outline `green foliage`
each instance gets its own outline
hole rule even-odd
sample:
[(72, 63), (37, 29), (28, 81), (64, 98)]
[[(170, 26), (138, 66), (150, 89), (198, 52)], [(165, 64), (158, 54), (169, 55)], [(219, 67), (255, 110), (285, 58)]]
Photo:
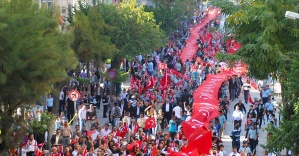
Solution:
[(230, 15), (234, 13), (240, 9), (241, 8), (237, 5), (233, 5), (235, 4), (230, 0), (211, 0), (210, 3), (210, 5), (216, 6), (220, 8), (222, 13), (226, 15)]
[[(291, 150), (295, 153), (299, 153), (299, 144), (298, 146), (299, 138), (299, 130), (298, 132), (299, 124), (299, 112), (298, 107), (299, 109), (299, 103), (294, 103), (296, 104), (289, 104), (288, 108), (289, 107), (295, 107), (295, 111), (293, 115), (291, 115), (291, 118), (282, 118), (279, 128), (274, 128), (274, 127), (270, 125), (266, 128), (268, 132), (268, 133), (273, 134), (268, 138), (266, 147), (264, 144), (263, 147), (269, 152), (274, 152), (281, 151), (286, 148)], [(283, 114), (281, 115), (286, 116), (287, 110), (287, 109), (283, 108), (286, 110), (282, 110)]]
[(79, 83), (80, 84), (90, 84), (90, 80), (91, 79), (87, 78), (78, 77), (77, 80)]
[(277, 1), (268, 1), (262, 0), (254, 1), (248, 0), (241, 2), (239, 10), (236, 10), (228, 17), (227, 22), (228, 27), (232, 29), (236, 39), (243, 45), (236, 54), (243, 62), (249, 65), (249, 71), (251, 75), (257, 78), (263, 79), (267, 77), (268, 73), (276, 72), (280, 69), (285, 69), (286, 61), (290, 59), (289, 51), (297, 49), (299, 47), (292, 42), (298, 42), (297, 32), (289, 28), (296, 27), (294, 23), (284, 17), (285, 11), (293, 7), (291, 1), (286, 2), (281, 0)]
[(234, 35), (234, 38), (242, 44), (242, 48), (240, 48), (238, 52), (233, 55), (218, 55), (217, 57), (228, 61), (231, 63), (240, 60), (248, 65), (249, 74), (254, 77), (260, 79), (266, 79), (269, 73), (274, 73), (281, 84), (282, 88), (282, 99), (285, 107), (281, 110), (283, 120), (277, 130), (269, 126), (268, 131), (273, 133), (265, 148), (269, 150), (279, 151), (285, 148), (291, 149), (298, 153), (295, 149), (298, 149), (299, 142), (298, 121), (299, 123), (298, 111), (294, 111), (298, 106), (297, 102), (299, 95), (299, 81), (298, 77), (299, 73), (299, 50), (299, 40), (298, 21), (285, 18), (285, 12), (288, 10), (298, 12), (298, 0), (278, 0), (274, 1), (262, 0), (245, 0), (240, 2), (239, 8), (231, 12), (227, 19), (227, 27), (231, 30)]
[[(0, 125), (2, 132), (0, 136), (3, 140), (9, 140), (12, 133), (11, 127), (21, 124), (19, 120), (15, 120), (12, 116), (14, 112), (19, 104), (33, 104), (37, 99), (50, 92), (54, 83), (59, 82), (67, 77), (65, 69), (76, 66), (77, 60), (70, 46), (73, 37), (67, 33), (60, 33), (58, 23), (60, 14), (57, 7), (47, 8), (44, 5), (40, 10), (38, 5), (30, 0), (10, 0), (8, 1), (1, 1), (0, 10), (0, 39), (1, 43), (0, 48), (0, 107), (4, 109), (0, 113)], [(10, 147), (16, 146), (15, 141), (8, 141), (0, 145), (0, 153)]]
[(96, 6), (101, 14), (102, 14), (106, 23), (110, 25), (115, 27), (114, 31), (109, 32), (112, 41), (121, 52), (117, 59), (116, 57), (114, 60), (119, 60), (119, 56), (122, 57), (132, 58), (140, 54), (148, 54), (154, 49), (161, 46), (165, 37), (164, 33), (156, 23), (155, 19), (154, 14), (150, 12), (146, 12), (144, 6), (136, 6), (136, 0), (129, 0), (125, 1), (118, 6), (108, 5), (100, 5)]
[(114, 28), (107, 24), (105, 22), (102, 15), (98, 11), (95, 7), (86, 6), (80, 0), (79, 5), (80, 9), (75, 12), (73, 27), (73, 32), (75, 37), (72, 46), (77, 55), (81, 61), (87, 62), (94, 59), (100, 60), (104, 60), (108, 58), (111, 58), (118, 53), (118, 49), (115, 46), (111, 41), (111, 36), (107, 35), (109, 32), (114, 30)]
[(115, 83), (120, 83), (126, 81), (128, 77), (129, 72), (123, 72), (119, 70), (116, 70), (117, 76), (116, 74), (116, 78), (112, 80), (114, 84)]
[(193, 0), (153, 0), (154, 5), (152, 6), (146, 6), (146, 10), (154, 13), (156, 20), (158, 24), (161, 24), (161, 29), (165, 31), (168, 34), (172, 33), (173, 31), (177, 29), (182, 28), (181, 22), (186, 20), (190, 18), (189, 17), (193, 16), (193, 10), (196, 9), (199, 3)]
[(55, 116), (53, 114), (46, 112), (45, 112), (41, 114), (41, 121), (37, 121), (39, 120), (36, 118), (29, 122), (29, 132), (32, 133), (39, 134), (43, 134), (47, 131), (49, 131), (55, 120)]

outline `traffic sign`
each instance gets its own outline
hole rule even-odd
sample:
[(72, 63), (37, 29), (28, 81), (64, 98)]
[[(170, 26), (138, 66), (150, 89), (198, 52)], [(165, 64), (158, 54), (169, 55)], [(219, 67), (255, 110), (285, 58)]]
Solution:
[(108, 74), (110, 78), (111, 79), (115, 79), (117, 74), (116, 71), (112, 69), (113, 70), (109, 70)]
[(28, 138), (26, 134), (22, 139), (20, 143), (20, 146), (25, 146), (27, 144), (28, 140)]
[(76, 101), (81, 97), (80, 93), (76, 90), (71, 90), (68, 95), (68, 97), (71, 99), (69, 100)]

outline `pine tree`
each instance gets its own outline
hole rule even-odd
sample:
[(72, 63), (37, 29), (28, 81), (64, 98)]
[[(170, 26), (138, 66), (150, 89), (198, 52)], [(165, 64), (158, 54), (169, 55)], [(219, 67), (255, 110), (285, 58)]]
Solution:
[[(52, 90), (52, 84), (60, 81), (66, 78), (66, 69), (70, 67), (76, 66), (77, 60), (70, 46), (72, 39), (71, 34), (60, 33), (58, 23), (60, 13), (56, 7), (49, 8), (43, 7), (39, 9), (39, 5), (31, 0), (1, 0), (0, 9), (0, 39), (1, 41), (0, 50), (0, 125), (2, 142), (0, 145), (0, 153), (4, 153), (8, 148), (17, 147), (20, 141), (18, 139), (24, 135), (26, 130), (24, 123), (23, 116), (17, 117), (13, 117), (14, 113), (18, 106), (30, 106), (38, 99)], [(17, 132), (15, 136), (13, 132)]]

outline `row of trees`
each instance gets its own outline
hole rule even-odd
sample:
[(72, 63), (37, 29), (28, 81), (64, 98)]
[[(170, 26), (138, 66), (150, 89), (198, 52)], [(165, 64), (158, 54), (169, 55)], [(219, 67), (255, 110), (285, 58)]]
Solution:
[(298, 114), (299, 81), (298, 77), (299, 73), (299, 50), (299, 31), (298, 26), (299, 22), (295, 20), (291, 20), (284, 17), (286, 11), (288, 10), (297, 12), (299, 11), (298, 0), (277, 0), (273, 1), (263, 0), (243, 0), (237, 6), (227, 0), (212, 0), (212, 4), (221, 8), (228, 17), (226, 21), (226, 30), (233, 35), (234, 38), (243, 45), (235, 55), (218, 55), (218, 59), (223, 59), (232, 62), (239, 60), (249, 65), (249, 75), (259, 79), (267, 79), (269, 74), (274, 78), (278, 79), (282, 88), (283, 107), (281, 111), (282, 116), (282, 120), (278, 129), (270, 128), (267, 131), (273, 135), (268, 139), (267, 145), (265, 146), (266, 150), (272, 152), (280, 151), (284, 149), (290, 149), (297, 154), (299, 153), (299, 136), (298, 125), (299, 121)]
[[(60, 14), (59, 9), (54, 6), (51, 9), (46, 6), (39, 7), (38, 3), (32, 3), (32, 0), (0, 0), (0, 68), (0, 154), (12, 147), (18, 146), (19, 140), (23, 137), (26, 132), (26, 125), (23, 116), (18, 117), (15, 113), (16, 109), (20, 106), (30, 108), (35, 101), (49, 92), (58, 92), (68, 79), (66, 72), (67, 69), (75, 69), (80, 61), (87, 62), (91, 60), (104, 61), (111, 58), (114, 69), (121, 63), (120, 58), (126, 57), (128, 59), (132, 58), (139, 54), (149, 54), (153, 49), (163, 46), (167, 38), (166, 34), (177, 28), (183, 16), (189, 17), (184, 10), (188, 7), (190, 12), (190, 5), (193, 0), (183, 0), (187, 4), (178, 3), (181, 1), (170, 1), (166, 3), (162, 0), (155, 1), (157, 7), (150, 7), (146, 9), (143, 5), (138, 7), (135, 0), (127, 0), (117, 6), (100, 4), (99, 1), (94, 1), (94, 5), (90, 6), (81, 1), (78, 7), (69, 7), (69, 18), (70, 28), (64, 33), (60, 32), (58, 25)], [(171, 15), (161, 17), (165, 13), (161, 10), (162, 6), (165, 10), (173, 12)], [(149, 8), (154, 12), (148, 12)]]

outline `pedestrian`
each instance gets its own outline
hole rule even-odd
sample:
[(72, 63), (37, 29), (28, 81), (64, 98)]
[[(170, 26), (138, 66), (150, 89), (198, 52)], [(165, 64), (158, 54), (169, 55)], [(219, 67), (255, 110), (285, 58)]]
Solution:
[(275, 111), (275, 106), (274, 105), (271, 101), (271, 99), (268, 99), (268, 101), (265, 105), (264, 110), (265, 113), (266, 111), (267, 119), (267, 123), (269, 119), (269, 117), (272, 113), (273, 115), (274, 109)]
[(172, 141), (173, 141), (177, 133), (178, 127), (177, 117), (175, 116), (173, 116), (171, 120), (169, 122), (169, 130), (171, 137)]
[(86, 126), (88, 130), (91, 129), (91, 126), (95, 119), (96, 118), (97, 118), (96, 110), (94, 109), (93, 104), (90, 104), (89, 106), (89, 110), (88, 108), (87, 113)]
[(240, 147), (238, 152), (241, 153), (242, 151), (245, 152), (246, 156), (251, 154), (251, 151), (250, 146), (249, 148), (246, 140), (244, 140), (243, 143), (244, 144)]
[(242, 123), (242, 121), (244, 117), (243, 113), (239, 110), (239, 106), (236, 106), (235, 110), (232, 115), (232, 124), (233, 122), (235, 127), (237, 125), (235, 124), (241, 125)]
[(237, 152), (238, 150), (238, 148), (234, 146), (233, 147), (233, 152), (232, 152), (227, 156), (239, 156), (241, 155)]
[(62, 143), (63, 147), (65, 147), (70, 144), (70, 138), (72, 134), (72, 130), (70, 126), (69, 126), (67, 121), (66, 120), (63, 124), (63, 126), (61, 127)]
[(235, 147), (232, 149), (236, 148), (236, 152), (239, 150), (240, 146), (240, 139), (241, 129), (239, 125), (240, 124), (236, 124), (233, 131), (231, 132), (230, 136), (232, 140), (232, 147)]
[(239, 106), (239, 110), (245, 113), (243, 114), (246, 114), (246, 108), (244, 104), (243, 104), (241, 99), (239, 99), (239, 101), (236, 105), (235, 103), (234, 109), (236, 109), (236, 106)]
[(107, 118), (108, 105), (109, 99), (109, 95), (107, 95), (107, 92), (104, 92), (104, 94), (102, 98), (103, 108), (103, 118)]
[(67, 114), (68, 121), (72, 123), (69, 124), (73, 125), (73, 120), (75, 112), (75, 106), (74, 101), (73, 101), (68, 97), (66, 104)]
[(248, 99), (249, 93), (251, 86), (249, 80), (245, 80), (247, 81), (243, 84), (242, 91), (244, 94), (245, 105), (246, 104), (248, 104)]
[(248, 133), (248, 137), (247, 139), (250, 146), (250, 148), (253, 154), (255, 155), (256, 153), (256, 147), (258, 143), (258, 139), (259, 135), (258, 131), (256, 127), (256, 125), (257, 124), (253, 123), (252, 127), (249, 131)]
[(64, 97), (65, 99), (64, 92), (65, 91), (61, 90), (59, 96), (59, 116), (61, 112), (64, 112), (65, 114), (65, 102)]
[(80, 131), (81, 131), (83, 126), (85, 126), (87, 111), (86, 112), (86, 107), (84, 104), (81, 109), (79, 109), (78, 113), (79, 123)]
[(51, 113), (52, 112), (53, 102), (54, 102), (52, 96), (51, 98), (51, 94), (48, 94), (48, 98), (46, 100), (46, 105), (49, 113), (50, 112)]
[[(263, 105), (261, 98), (258, 102), (258, 106), (255, 108), (257, 112), (257, 124), (259, 125), (259, 129), (261, 129), (262, 121), (263, 123), (265, 113), (264, 110), (264, 103)], [(265, 124), (265, 121), (264, 122)]]

